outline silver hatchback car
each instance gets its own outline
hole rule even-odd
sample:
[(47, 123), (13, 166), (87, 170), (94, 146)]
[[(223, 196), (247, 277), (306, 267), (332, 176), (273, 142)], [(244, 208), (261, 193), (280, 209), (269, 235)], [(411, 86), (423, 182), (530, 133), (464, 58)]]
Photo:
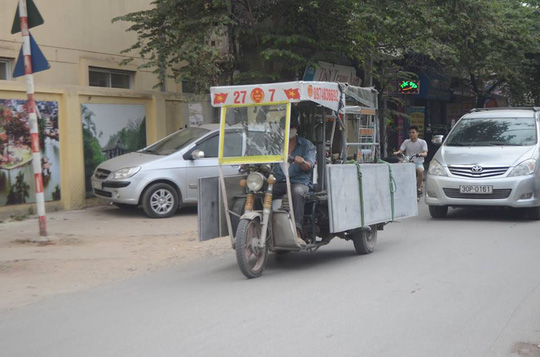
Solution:
[(540, 159), (539, 128), (540, 108), (494, 108), (492, 109), (475, 109), (461, 118), (452, 129), (430, 163), (426, 180), (425, 201), (429, 206), (430, 215), (434, 218), (442, 218), (446, 216), (449, 207), (472, 206), (493, 206), (523, 208), (531, 219), (540, 219)]
[[(180, 130), (137, 152), (125, 154), (106, 161), (99, 165), (91, 178), (92, 187), (95, 195), (111, 202), (122, 208), (134, 208), (141, 204), (147, 216), (154, 218), (164, 218), (172, 216), (182, 205), (197, 204), (199, 178), (205, 177), (218, 176), (219, 124), (209, 124), (196, 127), (192, 127)], [(243, 140), (241, 133), (237, 131), (225, 134), (235, 136), (226, 142), (238, 144), (230, 147), (224, 147), (225, 155), (232, 156), (239, 156), (242, 150)], [(238, 166), (223, 165), (224, 175), (238, 173)]]

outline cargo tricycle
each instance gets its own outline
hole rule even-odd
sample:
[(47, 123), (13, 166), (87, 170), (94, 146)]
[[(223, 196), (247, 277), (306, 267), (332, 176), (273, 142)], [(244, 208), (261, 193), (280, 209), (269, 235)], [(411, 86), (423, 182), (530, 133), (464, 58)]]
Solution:
[[(387, 223), (403, 218), (417, 215), (415, 164), (390, 164), (379, 160), (379, 141), (377, 91), (373, 88), (357, 87), (342, 83), (296, 81), (292, 82), (251, 85), (211, 87), (211, 104), (221, 109), (219, 149), (219, 177), (200, 178), (198, 207), (199, 239), (206, 240), (229, 235), (241, 272), (248, 278), (258, 278), (264, 271), (269, 252), (280, 254), (302, 251), (316, 251), (336, 237), (351, 241), (357, 254), (371, 254), (374, 250), (379, 232)], [(300, 135), (313, 143), (317, 154), (309, 172), (310, 182), (306, 193), (303, 217), (295, 219), (294, 201), (291, 194), (290, 170), (296, 164), (289, 156), (290, 121), (299, 121)], [(274, 193), (278, 166), (284, 175), (285, 194), (278, 198)], [(238, 175), (225, 176), (220, 165), (239, 165)]]

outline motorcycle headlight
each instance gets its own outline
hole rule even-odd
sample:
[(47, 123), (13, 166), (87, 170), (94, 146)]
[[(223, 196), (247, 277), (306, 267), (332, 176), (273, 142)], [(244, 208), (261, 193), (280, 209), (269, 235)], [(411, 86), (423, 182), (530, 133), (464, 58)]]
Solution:
[(536, 160), (532, 159), (529, 159), (524, 161), (519, 164), (509, 173), (508, 177), (522, 176), (532, 174), (534, 173), (536, 166)]
[(442, 165), (436, 160), (432, 160), (430, 163), (429, 167), (428, 172), (429, 175), (440, 176), (447, 176), (447, 175)]
[(252, 172), (247, 178), (247, 186), (250, 190), (255, 191), (259, 191), (263, 186), (265, 179), (265, 178), (261, 173), (257, 172)]
[(110, 174), (110, 179), (115, 180), (120, 180), (129, 178), (133, 176), (140, 171), (141, 167), (137, 166), (138, 167), (133, 167), (123, 168), (119, 170), (115, 171)]

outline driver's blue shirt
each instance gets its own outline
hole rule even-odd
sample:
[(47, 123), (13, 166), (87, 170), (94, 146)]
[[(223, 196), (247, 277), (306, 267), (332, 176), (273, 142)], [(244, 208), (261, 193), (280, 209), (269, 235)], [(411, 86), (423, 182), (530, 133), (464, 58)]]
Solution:
[[(300, 183), (310, 187), (312, 187), (311, 176), (316, 159), (316, 147), (308, 140), (299, 136), (297, 136), (296, 146), (290, 155), (294, 157), (299, 156), (303, 157), (305, 161), (308, 161), (311, 165), (311, 169), (308, 171), (303, 171), (299, 165), (291, 163), (289, 167), (289, 177), (291, 183)], [(276, 165), (274, 169), (274, 175), (276, 179), (276, 182), (284, 182), (286, 179), (280, 165)]]

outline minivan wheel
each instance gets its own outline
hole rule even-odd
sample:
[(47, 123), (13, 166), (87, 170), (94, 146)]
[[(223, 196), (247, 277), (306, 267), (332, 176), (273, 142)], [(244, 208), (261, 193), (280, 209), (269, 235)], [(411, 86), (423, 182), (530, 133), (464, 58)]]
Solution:
[(432, 218), (442, 218), (446, 217), (448, 210), (448, 206), (431, 206), (430, 204), (429, 209), (429, 211)]
[(540, 207), (531, 207), (533, 208), (529, 208), (528, 211), (529, 219), (532, 220), (540, 220)]
[(177, 191), (170, 185), (165, 183), (158, 183), (152, 185), (145, 190), (142, 200), (143, 211), (151, 218), (166, 218), (172, 216), (180, 205), (180, 202)]

